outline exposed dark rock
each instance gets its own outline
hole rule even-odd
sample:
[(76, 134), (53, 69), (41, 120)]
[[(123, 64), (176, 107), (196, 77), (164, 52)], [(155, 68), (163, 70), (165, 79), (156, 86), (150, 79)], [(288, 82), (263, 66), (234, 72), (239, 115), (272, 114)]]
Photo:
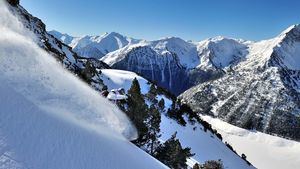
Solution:
[(14, 6), (20, 5), (19, 4), (20, 0), (7, 0), (8, 3)]

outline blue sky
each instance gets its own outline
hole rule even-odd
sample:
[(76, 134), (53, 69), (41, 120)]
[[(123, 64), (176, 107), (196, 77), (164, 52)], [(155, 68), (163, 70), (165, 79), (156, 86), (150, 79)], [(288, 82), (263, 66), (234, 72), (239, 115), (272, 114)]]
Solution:
[(114, 31), (126, 35), (137, 38), (152, 40), (168, 36), (175, 36), (180, 37), (186, 40), (199, 40), (220, 35), (228, 37), (240, 38), (250, 40), (258, 40), (270, 38), (275, 36), (288, 27), (293, 24), (300, 23), (300, 1), (296, 0), (74, 0), (21, 0), (21, 4), (30, 12), (41, 19), (46, 23), (48, 31), (53, 29), (76, 36), (87, 35), (99, 35), (105, 32), (110, 32)]

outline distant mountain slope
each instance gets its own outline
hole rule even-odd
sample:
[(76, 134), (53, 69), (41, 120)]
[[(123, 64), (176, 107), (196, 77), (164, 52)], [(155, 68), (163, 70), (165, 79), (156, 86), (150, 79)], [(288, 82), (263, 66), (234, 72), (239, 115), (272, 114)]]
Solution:
[(47, 32), (52, 35), (58, 39), (62, 42), (68, 45), (73, 48), (74, 51), (79, 55), (86, 58), (94, 58), (99, 59), (108, 53), (124, 47), (129, 44), (133, 44), (139, 42), (139, 40), (134, 39), (126, 37), (116, 32), (106, 33), (100, 36), (89, 36), (77, 37), (73, 37), (67, 34), (63, 34), (57, 31), (54, 30), (52, 31)]
[(273, 39), (259, 42), (249, 45), (249, 53), (244, 60), (234, 67), (221, 78), (216, 80), (201, 84), (188, 90), (181, 95), (183, 102), (187, 103), (195, 110), (205, 114), (209, 114), (220, 118), (234, 125), (249, 129), (253, 129), (294, 139), (299, 141), (300, 139), (300, 124), (300, 71), (299, 66), (300, 62), (298, 62), (300, 54), (300, 26), (296, 25), (289, 28), (277, 37)]
[[(230, 65), (238, 63), (246, 54), (247, 47), (245, 42), (232, 39), (220, 38), (209, 39), (198, 43), (187, 42), (179, 38), (172, 37), (154, 41), (143, 41), (137, 44), (129, 45), (114, 52), (109, 53), (101, 59), (103, 61), (114, 68), (136, 72), (153, 81), (155, 81), (161, 86), (171, 91), (172, 93), (177, 95), (194, 85), (220, 76), (224, 74), (223, 69), (230, 67)], [(221, 54), (226, 52), (226, 58)]]
[(125, 115), (115, 106), (102, 97), (84, 83), (65, 70), (49, 55), (43, 50), (31, 39), (30, 34), (27, 29), (23, 29), (22, 25), (9, 11), (5, 6), (4, 1), (0, 1), (0, 21), (1, 25), (0, 30), (3, 34), (0, 37), (0, 71), (1, 75), (0, 80), (0, 98), (1, 102), (0, 117), (0, 168), (18, 168), (22, 169), (35, 168), (61, 169), (98, 168), (125, 168), (129, 169), (136, 168), (168, 168), (139, 149), (129, 142), (124, 136), (130, 139), (134, 138), (136, 134), (135, 130)]

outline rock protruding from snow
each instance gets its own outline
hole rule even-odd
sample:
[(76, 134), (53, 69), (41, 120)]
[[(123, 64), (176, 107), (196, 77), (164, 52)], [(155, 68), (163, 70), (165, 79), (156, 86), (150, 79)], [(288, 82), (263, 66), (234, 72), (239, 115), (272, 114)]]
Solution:
[(14, 6), (15, 6), (19, 5), (20, 1), (21, 0), (6, 0), (8, 3)]

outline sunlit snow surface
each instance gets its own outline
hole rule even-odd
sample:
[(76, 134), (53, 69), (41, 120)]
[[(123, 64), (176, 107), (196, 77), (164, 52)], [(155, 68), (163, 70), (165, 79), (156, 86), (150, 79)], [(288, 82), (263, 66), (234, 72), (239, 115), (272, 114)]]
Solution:
[(239, 154), (245, 153), (247, 155), (247, 159), (255, 166), (260, 169), (294, 169), (299, 168), (300, 162), (300, 143), (298, 142), (285, 139), (279, 137), (273, 136), (259, 132), (250, 131), (236, 127), (220, 120), (219, 119), (215, 119), (209, 116), (202, 116), (203, 119), (212, 124), (213, 128), (217, 129), (222, 135), (224, 140), (228, 142), (233, 145), (236, 150)]
[(101, 78), (107, 86), (109, 90), (121, 88), (124, 88), (126, 92), (129, 88), (130, 88), (133, 80), (135, 77), (139, 81), (142, 93), (145, 94), (149, 91), (149, 85), (147, 84), (147, 80), (139, 76), (135, 73), (127, 71), (122, 70), (110, 69), (102, 69), (101, 71), (102, 73)]
[(124, 136), (132, 140), (136, 135), (136, 131), (127, 118), (120, 110), (65, 70), (50, 56), (37, 46), (32, 40), (31, 34), (24, 29), (16, 17), (12, 16), (2, 0), (0, 2), (0, 65), (0, 169), (15, 168), (46, 169), (74, 169), (85, 168), (89, 169), (98, 168), (164, 168), (166, 167), (127, 141)]
[[(203, 126), (199, 124), (192, 125), (189, 123), (185, 126), (179, 125), (176, 121), (169, 118), (163, 113), (161, 117), (161, 122), (160, 126), (161, 132), (161, 141), (165, 141), (171, 137), (171, 135), (177, 132), (177, 137), (180, 141), (184, 147), (190, 147), (192, 152), (196, 155), (191, 159), (188, 160), (188, 165), (192, 167), (196, 163), (203, 163), (208, 160), (216, 160), (221, 159), (223, 162), (225, 167), (229, 169), (251, 169), (255, 167), (250, 166), (237, 155), (225, 146), (226, 145), (214, 135), (208, 131), (204, 132)], [(109, 89), (114, 89), (123, 88), (127, 91), (129, 89), (133, 79), (136, 78), (138, 79), (141, 87), (142, 93), (147, 94), (150, 88), (150, 86), (145, 79), (132, 72), (119, 70), (109, 69), (102, 70), (102, 78)], [(164, 96), (162, 95), (158, 95), (156, 100), (160, 100), (162, 97), (165, 101), (165, 106), (167, 110), (170, 106), (171, 108), (172, 101)]]

